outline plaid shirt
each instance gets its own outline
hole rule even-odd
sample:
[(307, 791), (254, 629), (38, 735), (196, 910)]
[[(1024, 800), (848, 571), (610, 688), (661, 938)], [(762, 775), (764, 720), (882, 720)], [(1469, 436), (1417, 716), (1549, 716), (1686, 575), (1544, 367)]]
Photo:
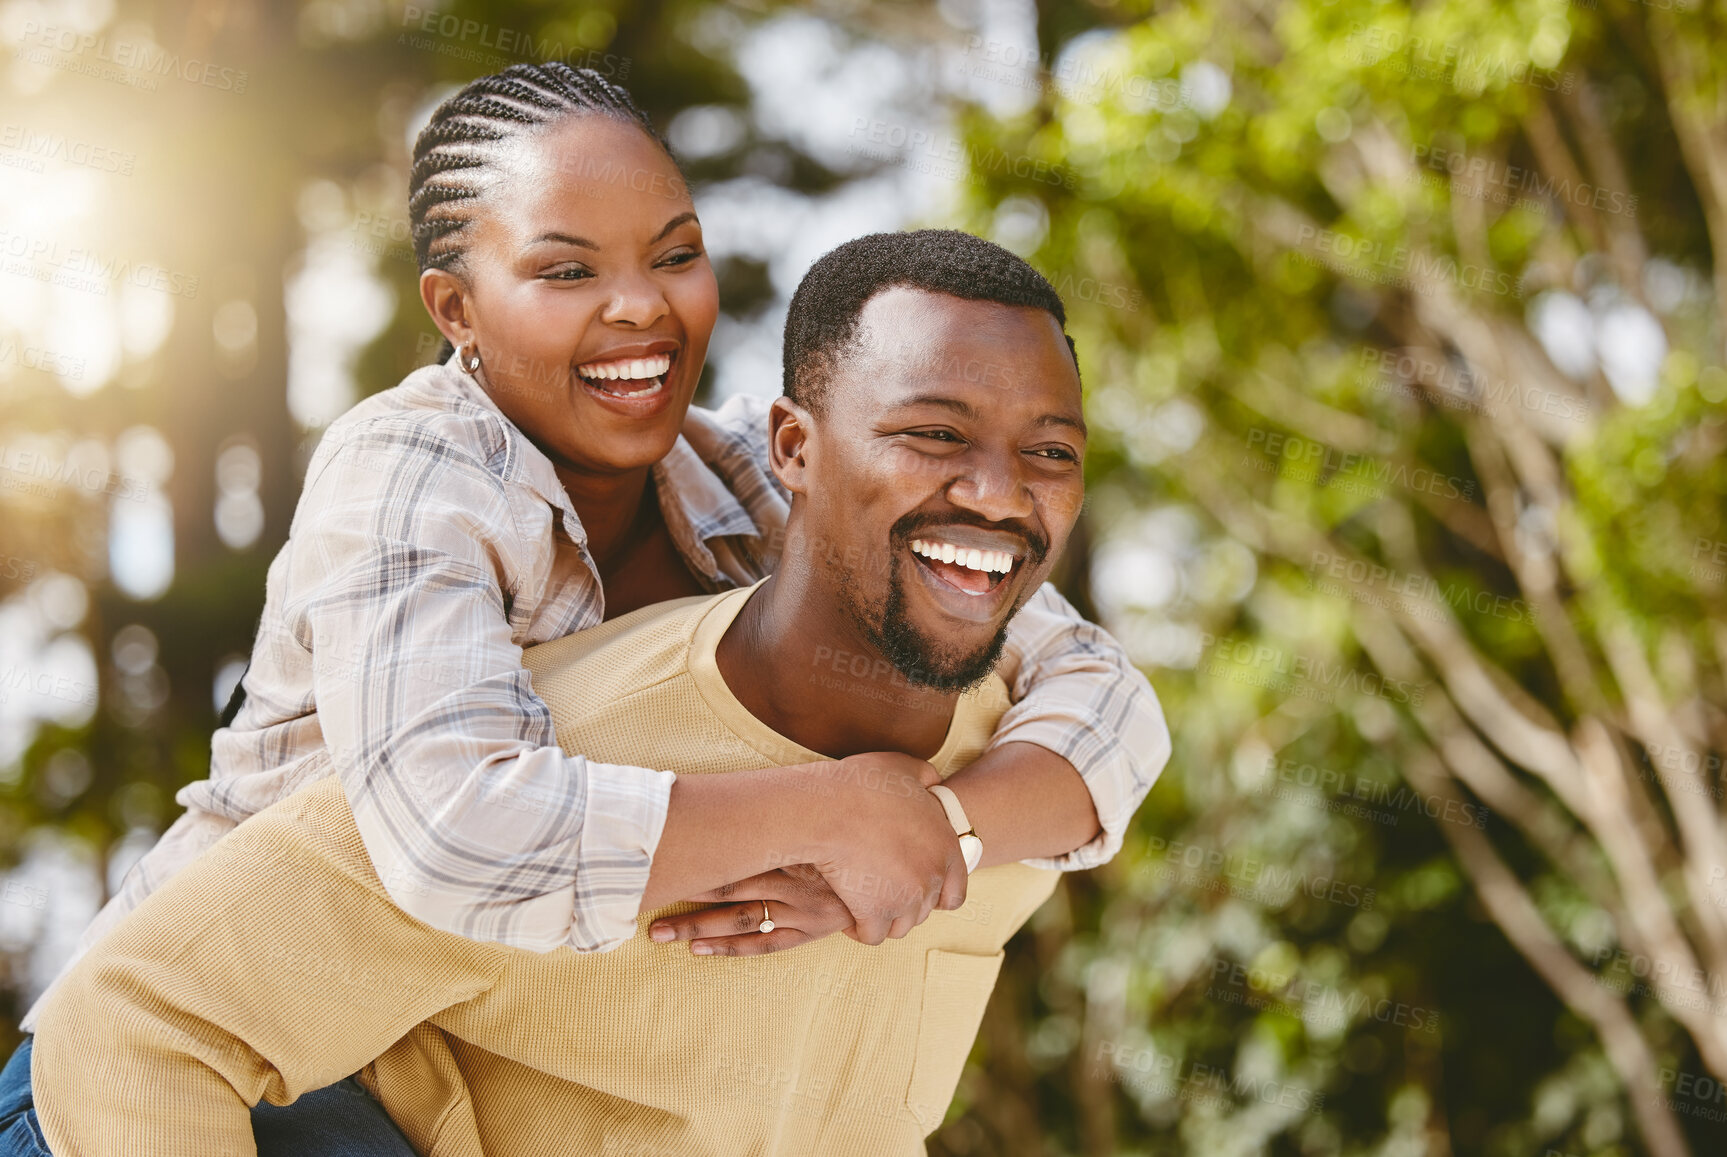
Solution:
[[(269, 570), (266, 602), (237, 718), (214, 734), (211, 776), (176, 795), (188, 811), (138, 864), (83, 938), (86, 945), (233, 826), (314, 780), (339, 775), (378, 875), (402, 909), (436, 927), (478, 940), (534, 949), (606, 950), (630, 938), (668, 806), (672, 773), (591, 761), (558, 748), (548, 708), (533, 692), (521, 651), (602, 622), (604, 596), (583, 528), (550, 462), (469, 378), (449, 364), (426, 367), (354, 408), (328, 429), (310, 464), (289, 537)], [(1155, 693), (1114, 641), (1045, 586), (1013, 620), (1007, 662), (1015, 701), (993, 742), (1029, 741), (1059, 752), (1077, 767), (1092, 792), (1104, 831), (1091, 845), (1040, 865), (1075, 870), (1107, 861), (1169, 755), (1169, 737)], [(769, 469), (764, 401), (738, 397), (716, 412), (692, 409), (683, 437), (653, 472), (664, 517), (679, 551), (705, 588), (717, 591), (754, 582), (772, 571), (783, 535), (788, 499)]]

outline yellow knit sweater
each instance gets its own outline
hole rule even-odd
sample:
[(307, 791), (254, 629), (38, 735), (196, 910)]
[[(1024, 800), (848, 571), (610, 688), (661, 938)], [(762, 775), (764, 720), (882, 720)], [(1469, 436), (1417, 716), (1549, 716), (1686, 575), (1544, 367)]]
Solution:
[[(528, 953), (437, 931), (400, 912), (372, 870), (338, 783), (316, 783), (247, 822), (146, 901), (77, 965), (44, 1008), (34, 1049), (33, 1084), (43, 1130), (56, 1156), (254, 1154), (247, 1107), (263, 1098), (279, 1105), (358, 1070), (422, 1154), (470, 1157), (557, 1154), (879, 1156), (918, 1153), (949, 1105), (1001, 962), (1004, 942), (1051, 893), (1058, 873), (1014, 863), (977, 871), (963, 909), (936, 913), (904, 939), (869, 948), (839, 935), (784, 953), (755, 958), (693, 957), (685, 944), (651, 943), (647, 924), (684, 904), (641, 915), (638, 937), (609, 954)], [(726, 687), (714, 661), (715, 645), (754, 588), (654, 607), (527, 652), (536, 691), (551, 708), (561, 744), (596, 758), (706, 774), (820, 759), (752, 718)], [(1008, 700), (999, 679), (962, 698), (934, 764), (945, 776), (979, 756)]]

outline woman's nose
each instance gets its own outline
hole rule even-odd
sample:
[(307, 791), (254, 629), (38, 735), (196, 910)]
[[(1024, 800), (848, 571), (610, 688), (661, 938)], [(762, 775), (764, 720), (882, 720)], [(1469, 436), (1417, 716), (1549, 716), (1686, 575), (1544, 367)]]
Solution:
[(653, 278), (642, 274), (631, 274), (618, 279), (611, 288), (612, 292), (601, 315), (601, 320), (608, 324), (627, 326), (634, 328), (648, 328), (665, 316), (670, 308), (663, 293)]

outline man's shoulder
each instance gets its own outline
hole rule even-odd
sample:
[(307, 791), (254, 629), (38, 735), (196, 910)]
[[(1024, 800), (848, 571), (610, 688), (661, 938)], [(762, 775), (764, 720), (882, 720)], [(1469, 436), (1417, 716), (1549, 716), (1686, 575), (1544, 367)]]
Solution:
[(554, 717), (575, 715), (688, 673), (690, 646), (696, 627), (714, 604), (732, 592), (715, 595), (700, 595), (654, 604), (553, 641), (525, 649), (522, 662), (532, 676), (535, 693), (552, 708)]

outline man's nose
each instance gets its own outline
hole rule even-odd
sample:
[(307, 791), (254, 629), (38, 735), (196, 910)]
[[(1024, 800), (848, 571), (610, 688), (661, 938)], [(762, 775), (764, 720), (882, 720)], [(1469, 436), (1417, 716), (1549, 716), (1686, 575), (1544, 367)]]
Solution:
[(966, 459), (961, 475), (947, 487), (949, 501), (990, 521), (1026, 520), (1034, 514), (1032, 494), (1024, 476), (1023, 465), (1016, 450), (974, 450)]
[(651, 327), (669, 312), (669, 306), (659, 285), (654, 278), (638, 271), (616, 277), (610, 287), (611, 293), (601, 314), (603, 323), (642, 329)]

